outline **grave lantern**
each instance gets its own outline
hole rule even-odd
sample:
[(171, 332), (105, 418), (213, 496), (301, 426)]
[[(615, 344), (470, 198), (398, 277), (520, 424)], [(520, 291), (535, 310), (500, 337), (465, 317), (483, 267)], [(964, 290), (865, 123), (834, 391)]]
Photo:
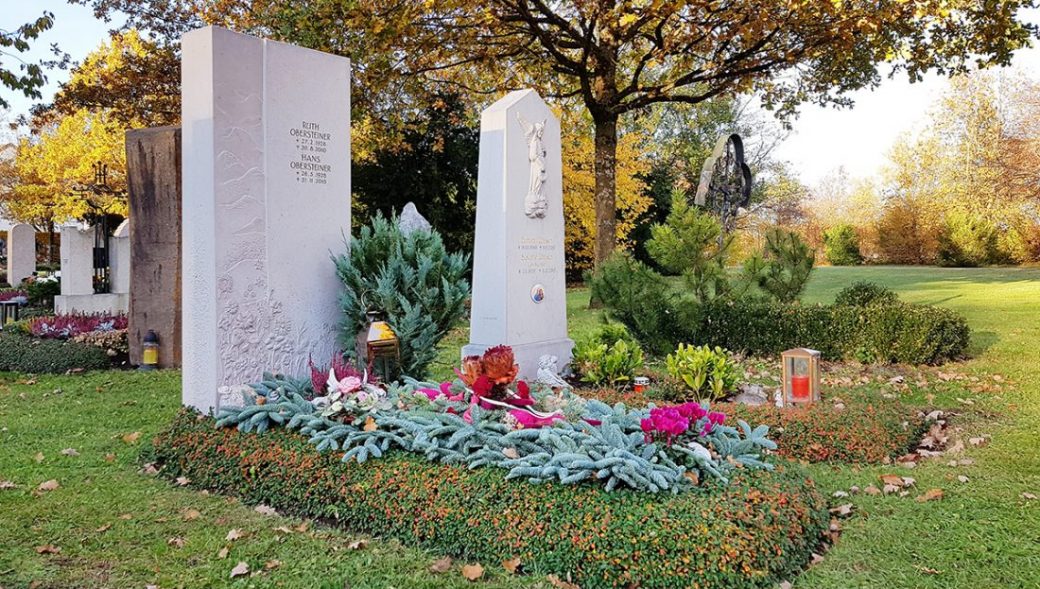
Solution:
[(400, 356), (399, 341), (394, 331), (386, 321), (382, 320), (380, 312), (371, 310), (366, 313), (368, 320), (367, 324), (359, 333), (357, 339), (357, 352), (364, 365), (372, 372), (376, 373), (384, 380), (390, 380), (395, 377), (399, 368)]
[(142, 340), (142, 362), (138, 369), (144, 371), (155, 370), (158, 364), (159, 350), (159, 341), (157, 333), (153, 330), (148, 330), (145, 336)]
[(795, 348), (782, 353), (783, 398), (785, 405), (804, 404), (816, 402), (820, 400), (819, 384), (820, 380), (820, 351), (804, 348)]

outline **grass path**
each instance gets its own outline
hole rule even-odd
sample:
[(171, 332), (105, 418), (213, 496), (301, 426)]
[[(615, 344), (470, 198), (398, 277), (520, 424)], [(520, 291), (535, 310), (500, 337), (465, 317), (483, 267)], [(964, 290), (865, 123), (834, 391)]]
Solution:
[[(438, 555), (375, 539), (353, 551), (354, 534), (310, 525), (302, 532), (299, 519), (262, 515), (236, 501), (175, 486), (139, 473), (135, 460), (140, 447), (167, 422), (179, 406), (179, 374), (108, 373), (41, 378), (29, 385), (24, 377), (0, 374), (0, 481), (12, 481), (18, 488), (0, 491), (0, 587), (122, 587), (315, 587), (473, 587), (460, 576), (458, 562), (450, 573), (435, 575), (426, 570)], [(949, 306), (965, 314), (974, 330), (975, 358), (956, 369), (969, 373), (1005, 375), (1016, 383), (1016, 392), (997, 399), (979, 399), (978, 408), (999, 410), (993, 418), (963, 417), (964, 435), (992, 434), (991, 444), (967, 452), (975, 464), (953, 469), (940, 461), (913, 469), (813, 466), (814, 476), (827, 491), (875, 483), (880, 472), (898, 472), (916, 478), (918, 489), (943, 488), (944, 500), (920, 504), (909, 498), (856, 496), (856, 516), (846, 522), (844, 536), (822, 562), (794, 581), (797, 588), (939, 588), (1040, 587), (1040, 502), (1021, 499), (1022, 492), (1040, 493), (1040, 269), (959, 270), (875, 267), (858, 269), (821, 268), (815, 275), (806, 297), (810, 301), (829, 301), (841, 287), (861, 278), (883, 283), (897, 290), (905, 300)], [(568, 302), (572, 337), (594, 327), (598, 315), (585, 310), (587, 292), (571, 291)], [(489, 573), (479, 587), (545, 586), (537, 579), (506, 578), (496, 563), (484, 563)], [(459, 331), (445, 344), (438, 372), (445, 373), (465, 335)], [(241, 560), (259, 574), (230, 582), (230, 569)], [(37, 485), (53, 478), (61, 484), (55, 491), (37, 492)], [(38, 554), (35, 548), (49, 545), (62, 549), (59, 554)], [(231, 528), (247, 534), (234, 542), (225, 539)], [(966, 485), (956, 480), (961, 473), (971, 479)], [(227, 558), (218, 558), (224, 547), (230, 548)], [(79, 455), (61, 454), (70, 447)]]

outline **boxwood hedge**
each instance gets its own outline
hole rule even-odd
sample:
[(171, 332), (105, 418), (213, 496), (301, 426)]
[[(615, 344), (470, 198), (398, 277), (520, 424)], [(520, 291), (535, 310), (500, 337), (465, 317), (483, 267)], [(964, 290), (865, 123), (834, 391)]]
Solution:
[(185, 410), (155, 441), (152, 451), (162, 473), (169, 477), (186, 476), (196, 485), (306, 516), (333, 519), (351, 530), (381, 535), (462, 558), (492, 563), (519, 557), (527, 574), (569, 574), (581, 587), (638, 587), (765, 588), (796, 574), (807, 563), (829, 523), (825, 499), (797, 464), (782, 464), (773, 472), (743, 472), (726, 487), (710, 486), (675, 496), (662, 497), (627, 491), (607, 493), (595, 486), (542, 484), (508, 481), (495, 469), (468, 470), (460, 467), (431, 463), (418, 456), (398, 452), (363, 464), (341, 462), (337, 453), (320, 454), (301, 436), (280, 430), (257, 434), (215, 428), (213, 419)]
[(64, 373), (70, 370), (78, 369), (89, 370), (110, 368), (112, 364), (111, 360), (104, 349), (89, 344), (60, 340), (32, 338), (10, 328), (0, 332), (0, 371), (11, 371), (29, 373)]
[[(883, 293), (874, 293), (874, 305), (809, 305), (750, 299), (732, 300), (722, 297), (706, 302), (697, 302), (670, 288), (664, 279), (644, 266), (621, 258), (619, 262), (610, 262), (591, 282), (592, 293), (607, 307), (611, 318), (625, 324), (643, 345), (657, 355), (669, 354), (680, 343), (723, 347), (735, 352), (772, 356), (793, 347), (810, 347), (821, 351), (826, 359), (851, 358), (866, 362), (921, 364), (938, 364), (963, 357), (970, 340), (970, 330), (963, 316), (945, 308), (905, 303)], [(861, 286), (842, 295), (842, 301), (863, 300), (866, 294)]]

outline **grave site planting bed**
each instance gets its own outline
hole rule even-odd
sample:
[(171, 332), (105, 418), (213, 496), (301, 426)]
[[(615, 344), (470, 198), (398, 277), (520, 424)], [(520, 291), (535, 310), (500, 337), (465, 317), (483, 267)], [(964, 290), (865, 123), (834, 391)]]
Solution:
[[(714, 407), (728, 416), (769, 427), (770, 436), (777, 444), (776, 454), (782, 457), (810, 462), (835, 462), (855, 464), (879, 464), (888, 459), (895, 459), (913, 449), (928, 426), (919, 407), (914, 407), (898, 401), (847, 390), (842, 393), (843, 402), (839, 405), (831, 402), (781, 409), (769, 404), (758, 406), (749, 406), (736, 403), (720, 403)], [(629, 390), (600, 389), (581, 393), (608, 403), (621, 402), (637, 406), (649, 403), (668, 404), (655, 396), (653, 391), (639, 393)]]
[(277, 429), (260, 434), (215, 428), (214, 419), (183, 409), (170, 428), (154, 440), (154, 458), (165, 477), (187, 477), (194, 485), (310, 517), (330, 519), (351, 530), (393, 538), (453, 556), (492, 564), (517, 557), (524, 573), (568, 576), (581, 587), (769, 587), (796, 574), (808, 563), (829, 523), (825, 498), (797, 464), (780, 464), (775, 471), (742, 471), (725, 486), (711, 483), (678, 495), (622, 491), (606, 492), (596, 484), (563, 485), (506, 480), (502, 469), (469, 469), (429, 462), (421, 456), (393, 451), (380, 460), (342, 462), (338, 452), (319, 453), (303, 436)]

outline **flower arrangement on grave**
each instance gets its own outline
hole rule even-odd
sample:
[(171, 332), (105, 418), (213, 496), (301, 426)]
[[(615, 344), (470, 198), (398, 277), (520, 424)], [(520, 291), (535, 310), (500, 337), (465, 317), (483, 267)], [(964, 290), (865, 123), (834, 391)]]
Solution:
[(339, 359), (333, 361), (327, 371), (312, 364), (309, 380), (266, 374), (263, 381), (252, 386), (257, 395), (256, 404), (221, 409), (216, 426), (260, 432), (276, 426), (298, 431), (321, 451), (341, 450), (345, 461), (365, 462), (394, 448), (423, 455), (430, 461), (507, 469), (507, 478), (522, 478), (535, 483), (552, 480), (565, 485), (586, 481), (601, 484), (608, 491), (621, 487), (651, 492), (679, 492), (709, 479), (725, 483), (733, 468), (773, 468), (762, 457), (777, 446), (767, 438), (767, 426), (752, 428), (744, 421), (728, 426), (724, 415), (698, 404), (630, 409), (620, 402), (612, 407), (597, 400), (581, 398), (570, 390), (517, 380), (518, 369), (511, 348), (497, 345), (480, 356), (465, 357), (451, 382), (432, 383), (406, 378), (401, 383), (377, 383)]
[(79, 335), (94, 332), (109, 332), (126, 330), (128, 326), (128, 317), (124, 314), (111, 315), (98, 313), (100, 314), (62, 314), (50, 316), (43, 316), (30, 319), (28, 323), (28, 332), (35, 337), (54, 339), (69, 339)]

